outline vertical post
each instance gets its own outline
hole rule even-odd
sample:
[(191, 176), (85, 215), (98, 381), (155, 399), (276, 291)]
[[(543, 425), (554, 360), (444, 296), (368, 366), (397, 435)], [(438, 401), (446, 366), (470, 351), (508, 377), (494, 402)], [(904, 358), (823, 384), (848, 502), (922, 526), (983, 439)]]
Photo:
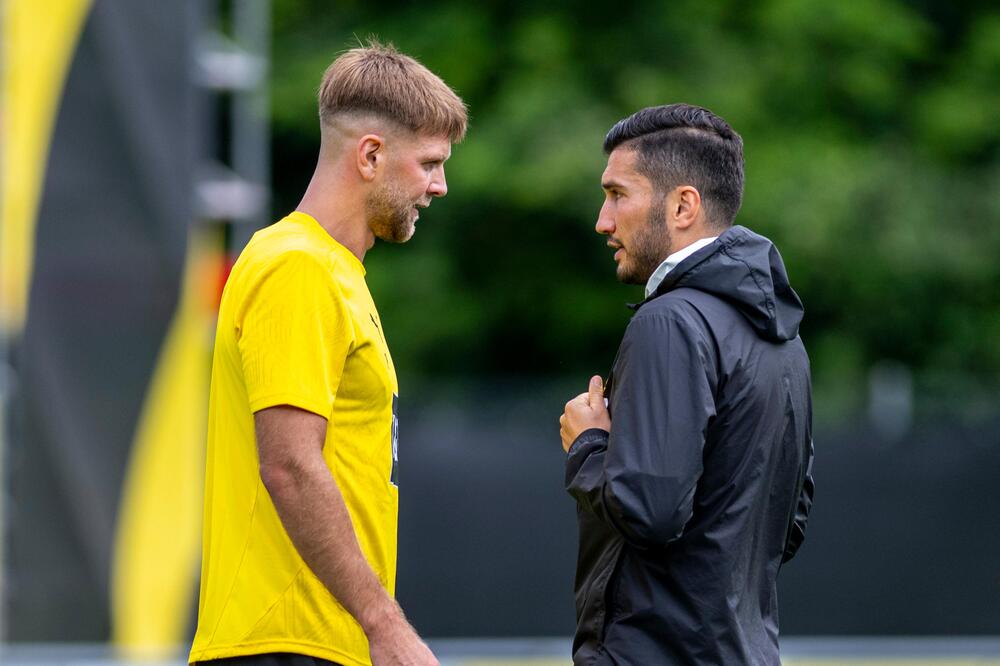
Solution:
[[(269, 192), (270, 167), (267, 70), (270, 52), (269, 44), (270, 32), (269, 0), (245, 0), (233, 3), (232, 35), (238, 48), (261, 67), (256, 85), (234, 91), (231, 106), (232, 137), (230, 163), (237, 176), (263, 193)], [(230, 253), (238, 253), (256, 230), (266, 225), (269, 212), (269, 197), (264, 196), (259, 205), (243, 219), (235, 220), (230, 237)]]
[[(6, 614), (7, 602), (7, 526), (8, 488), (7, 469), (8, 447), (8, 410), (10, 387), (12, 377), (9, 339), (5, 324), (0, 322), (0, 645), (6, 641), (7, 633), (7, 618)], [(0, 119), (7, 113), (5, 97), (7, 74), (5, 69), (3, 41), (6, 37), (6, 22), (9, 9), (7, 0), (0, 0)], [(6, 166), (3, 161), (4, 151), (0, 150), (0, 183), (4, 182), (2, 177)], [(0, 186), (0, 201), (8, 194)], [(5, 309), (6, 305), (0, 302), (0, 313)], [(2, 141), (2, 128), (0, 128), (0, 141)], [(0, 204), (0, 216), (3, 208)]]

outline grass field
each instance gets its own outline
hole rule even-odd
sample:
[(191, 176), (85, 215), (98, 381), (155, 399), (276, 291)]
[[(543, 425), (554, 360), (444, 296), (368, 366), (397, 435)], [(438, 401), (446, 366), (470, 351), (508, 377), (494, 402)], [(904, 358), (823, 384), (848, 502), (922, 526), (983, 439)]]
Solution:
[[(782, 640), (782, 659), (784, 666), (1000, 666), (1000, 637), (793, 637)], [(429, 643), (443, 666), (571, 666), (569, 652), (570, 640), (563, 638), (515, 639), (431, 639)], [(117, 657), (106, 644), (0, 644), (0, 663), (4, 666), (140, 666), (181, 666), (185, 663), (186, 649), (178, 649), (172, 657), (154, 661), (132, 662)]]
[[(1000, 658), (993, 659), (987, 657), (981, 658), (950, 659), (937, 657), (924, 658), (920, 657), (883, 657), (876, 659), (841, 657), (827, 657), (820, 659), (782, 659), (783, 666), (1000, 666)], [(466, 659), (454, 661), (442, 662), (442, 666), (571, 666), (569, 659), (531, 659), (516, 658), (512, 659)]]
[[(887, 656), (875, 659), (842, 657), (813, 659), (807, 658), (795, 658), (783, 659), (783, 666), (1000, 666), (1000, 658), (943, 658), (939, 657), (921, 658), (903, 658)], [(550, 659), (513, 658), (509, 659), (471, 659), (443, 662), (441, 666), (571, 666), (571, 661), (564, 659)]]
[[(1000, 637), (791, 637), (782, 640), (782, 661), (785, 666), (1000, 666)], [(503, 640), (459, 641), (432, 641), (432, 646), (441, 658), (442, 666), (572, 666), (568, 657), (569, 642), (557, 639)]]

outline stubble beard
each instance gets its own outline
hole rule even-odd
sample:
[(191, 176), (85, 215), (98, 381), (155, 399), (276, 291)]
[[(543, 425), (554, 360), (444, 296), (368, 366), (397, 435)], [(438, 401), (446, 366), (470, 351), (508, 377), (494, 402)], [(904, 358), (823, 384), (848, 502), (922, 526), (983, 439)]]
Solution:
[(650, 277), (663, 260), (670, 254), (671, 236), (665, 223), (666, 195), (656, 197), (650, 207), (645, 226), (636, 233), (627, 249), (623, 261), (619, 263), (616, 272), (618, 280), (626, 284), (642, 285), (647, 283)]
[(412, 216), (413, 204), (402, 190), (393, 183), (386, 182), (377, 187), (368, 197), (365, 204), (368, 226), (376, 237), (387, 242), (400, 243), (408, 241), (413, 235), (415, 231), (415, 221)]

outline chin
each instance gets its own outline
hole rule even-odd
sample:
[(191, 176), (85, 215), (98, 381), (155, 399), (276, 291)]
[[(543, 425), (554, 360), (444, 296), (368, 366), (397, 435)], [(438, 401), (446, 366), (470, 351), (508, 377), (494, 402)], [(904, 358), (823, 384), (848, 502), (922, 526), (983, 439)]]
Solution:
[(403, 243), (409, 240), (415, 234), (415, 220), (407, 217), (399, 217), (391, 221), (384, 220), (374, 224), (370, 223), (370, 228), (375, 236), (382, 241), (393, 243)]
[(415, 227), (412, 223), (408, 225), (398, 227), (392, 230), (391, 234), (387, 234), (387, 237), (383, 237), (382, 240), (394, 243), (404, 243), (410, 240), (413, 236), (415, 232)]
[(648, 276), (644, 277), (636, 271), (631, 266), (619, 265), (616, 274), (617, 279), (624, 284), (643, 285), (648, 281)]

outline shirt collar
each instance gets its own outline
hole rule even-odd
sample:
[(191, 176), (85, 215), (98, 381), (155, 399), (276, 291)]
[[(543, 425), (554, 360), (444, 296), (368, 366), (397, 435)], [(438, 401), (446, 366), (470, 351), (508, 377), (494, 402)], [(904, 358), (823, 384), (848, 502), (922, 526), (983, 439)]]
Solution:
[(645, 288), (645, 297), (648, 298), (655, 292), (667, 274), (683, 260), (698, 250), (708, 245), (717, 239), (718, 236), (700, 239), (670, 255), (660, 264), (650, 277)]

